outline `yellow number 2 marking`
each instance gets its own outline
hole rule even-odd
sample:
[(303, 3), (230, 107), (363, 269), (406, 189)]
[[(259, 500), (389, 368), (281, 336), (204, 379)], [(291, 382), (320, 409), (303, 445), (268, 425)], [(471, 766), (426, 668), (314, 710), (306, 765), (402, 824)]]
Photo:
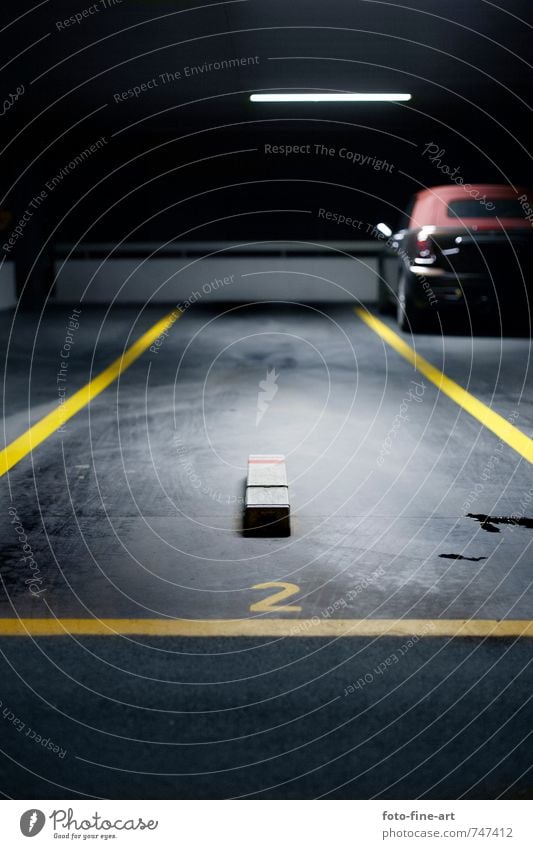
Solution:
[(291, 605), (278, 603), (300, 592), (300, 587), (296, 584), (284, 582), (268, 582), (255, 585), (250, 589), (259, 590), (274, 588), (281, 588), (280, 591), (274, 593), (261, 600), (249, 606), (250, 611), (259, 612), (297, 612), (301, 611), (301, 606), (297, 605)]

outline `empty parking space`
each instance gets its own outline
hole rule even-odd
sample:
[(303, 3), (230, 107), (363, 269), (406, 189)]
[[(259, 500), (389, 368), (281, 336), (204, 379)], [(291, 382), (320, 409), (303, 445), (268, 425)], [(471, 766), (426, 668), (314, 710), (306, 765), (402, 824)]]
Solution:
[[(59, 780), (47, 773), (46, 757), (32, 778), (16, 767), (14, 784), (53, 797), (63, 787), (82, 795), (122, 795), (142, 795), (147, 780), (158, 794), (266, 795), (331, 793), (341, 797), (356, 792), (406, 795), (412, 768), (415, 793), (505, 793), (509, 767), (496, 764), (486, 717), (496, 716), (489, 692), (498, 691), (498, 708), (510, 717), (529, 676), (531, 528), (522, 522), (531, 498), (529, 464), (517, 451), (438, 389), (347, 306), (253, 305), (190, 310), (109, 385), (3, 476), (5, 558), (0, 629), (9, 705), (25, 704), (26, 723), (39, 714), (51, 738), (65, 741)], [(404, 341), (525, 434), (530, 424), (528, 405), (516, 402), (528, 387), (527, 340), (425, 336)], [(291, 499), (291, 536), (250, 537), (242, 533), (248, 455), (281, 452), (285, 455)], [(95, 309), (84, 315), (84, 332), (97, 353), (94, 370), (72, 369), (73, 391), (104, 369), (161, 319), (161, 310), (105, 313)], [(55, 337), (64, 317), (54, 314), (40, 325), (31, 374), (19, 370), (17, 392), (30, 387), (38, 409), (54, 376)], [(422, 753), (442, 737), (443, 747), (435, 756), (443, 782), (429, 783)], [(467, 723), (480, 750), (457, 775)], [(518, 718), (498, 738), (504, 748), (516, 739), (520, 761), (522, 749)], [(221, 754), (215, 770), (202, 762), (201, 744), (211, 742)], [(388, 723), (380, 705), (397, 687), (398, 698)], [(502, 381), (486, 393), (495, 358), (501, 363)], [(24, 763), (21, 739), (11, 740), (7, 755)], [(456, 686), (466, 666), (472, 683), (464, 691)], [(243, 733), (229, 746), (241, 711)], [(27, 561), (21, 560), (21, 544), (32, 546)], [(510, 418), (509, 398), (520, 412)]]
[[(34, 542), (34, 555), (47, 558), (42, 578), (49, 591), (32, 598), (19, 565), (16, 535), (11, 531), (15, 568), (5, 575), (18, 616), (28, 611), (71, 618), (86, 611), (100, 617), (244, 618), (261, 593), (250, 588), (268, 580), (294, 583), (302, 616), (311, 618), (337, 602), (336, 616), (370, 617), (528, 619), (530, 529), (518, 523), (530, 500), (529, 466), (517, 452), (456, 404), (382, 342), (350, 309), (258, 306), (187, 313), (157, 348), (150, 350), (107, 389), (9, 472), (8, 485), (18, 490), (14, 505), (20, 517), (42, 517), (42, 527)], [(291, 538), (247, 539), (242, 534), (247, 459), (253, 452), (272, 453), (281, 446), (286, 456), (293, 513)], [(461, 340), (470, 350), (454, 379), (471, 389), (482, 385), (487, 350), (492, 342), (505, 362), (505, 340)], [(528, 376), (517, 369), (488, 401), (496, 411), (501, 394), (503, 415), (508, 394), (516, 398)], [(416, 342), (431, 360), (446, 368), (446, 355), (439, 337)], [(35, 360), (31, 385), (48, 385), (53, 366)], [(490, 533), (476, 515), (516, 518)], [(112, 355), (120, 354), (134, 330), (120, 317), (116, 323), (124, 335)], [(350, 598), (350, 588), (359, 581), (371, 581), (365, 592)], [(516, 357), (519, 343), (526, 353), (526, 340), (509, 340), (509, 357)], [(88, 319), (98, 325), (103, 316), (94, 312)], [(522, 407), (515, 421), (525, 427)]]

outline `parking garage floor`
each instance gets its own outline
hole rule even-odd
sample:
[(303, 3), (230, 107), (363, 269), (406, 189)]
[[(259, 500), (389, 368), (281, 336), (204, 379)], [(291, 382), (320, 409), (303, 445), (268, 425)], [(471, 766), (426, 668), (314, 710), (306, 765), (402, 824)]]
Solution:
[[(2, 654), (2, 788), (13, 797), (196, 798), (370, 798), (531, 797), (531, 588), (533, 489), (528, 454), (520, 449), (533, 424), (530, 339), (462, 335), (400, 336), (405, 343), (478, 403), (476, 417), (408, 361), (350, 305), (316, 307), (290, 304), (192, 306), (109, 386), (7, 470), (1, 482), (3, 547), (0, 646)], [(1, 318), (8, 345), (5, 374), (6, 446), (58, 406), (58, 385), (71, 394), (93, 380), (162, 317), (164, 309), (82, 309), (62, 381), (58, 381), (69, 311), (61, 309)], [(245, 538), (241, 532), (247, 457), (251, 453), (286, 455), (293, 527), (290, 538)], [(510, 441), (492, 428), (491, 409), (512, 426)], [(51, 739), (59, 754), (41, 742)]]

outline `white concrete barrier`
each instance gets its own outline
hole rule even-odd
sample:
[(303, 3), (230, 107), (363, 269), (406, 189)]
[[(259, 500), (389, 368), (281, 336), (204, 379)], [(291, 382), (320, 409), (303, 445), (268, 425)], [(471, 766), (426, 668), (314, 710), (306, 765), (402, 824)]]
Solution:
[(149, 246), (128, 246), (128, 256), (125, 250), (105, 258), (113, 250), (110, 246), (86, 246), (68, 258), (55, 260), (56, 278), (55, 299), (63, 303), (79, 303), (108, 304), (112, 302), (135, 304), (151, 302), (178, 303), (193, 298), (194, 302), (284, 300), (308, 302), (344, 301), (349, 300), (372, 301), (376, 299), (378, 263), (375, 244), (355, 243), (352, 257), (344, 254), (349, 249), (344, 242), (341, 247), (292, 244), (282, 247), (269, 244), (265, 246), (226, 247), (214, 254), (212, 245), (196, 245), (193, 249), (184, 247), (173, 255), (146, 257), (150, 253)]

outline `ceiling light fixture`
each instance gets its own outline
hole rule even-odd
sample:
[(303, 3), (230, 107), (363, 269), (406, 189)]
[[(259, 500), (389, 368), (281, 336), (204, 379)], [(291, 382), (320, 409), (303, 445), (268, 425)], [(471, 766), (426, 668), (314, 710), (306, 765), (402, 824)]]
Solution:
[(256, 102), (388, 102), (409, 101), (411, 98), (411, 94), (405, 93), (278, 93), (270, 94), (252, 94), (249, 101)]

